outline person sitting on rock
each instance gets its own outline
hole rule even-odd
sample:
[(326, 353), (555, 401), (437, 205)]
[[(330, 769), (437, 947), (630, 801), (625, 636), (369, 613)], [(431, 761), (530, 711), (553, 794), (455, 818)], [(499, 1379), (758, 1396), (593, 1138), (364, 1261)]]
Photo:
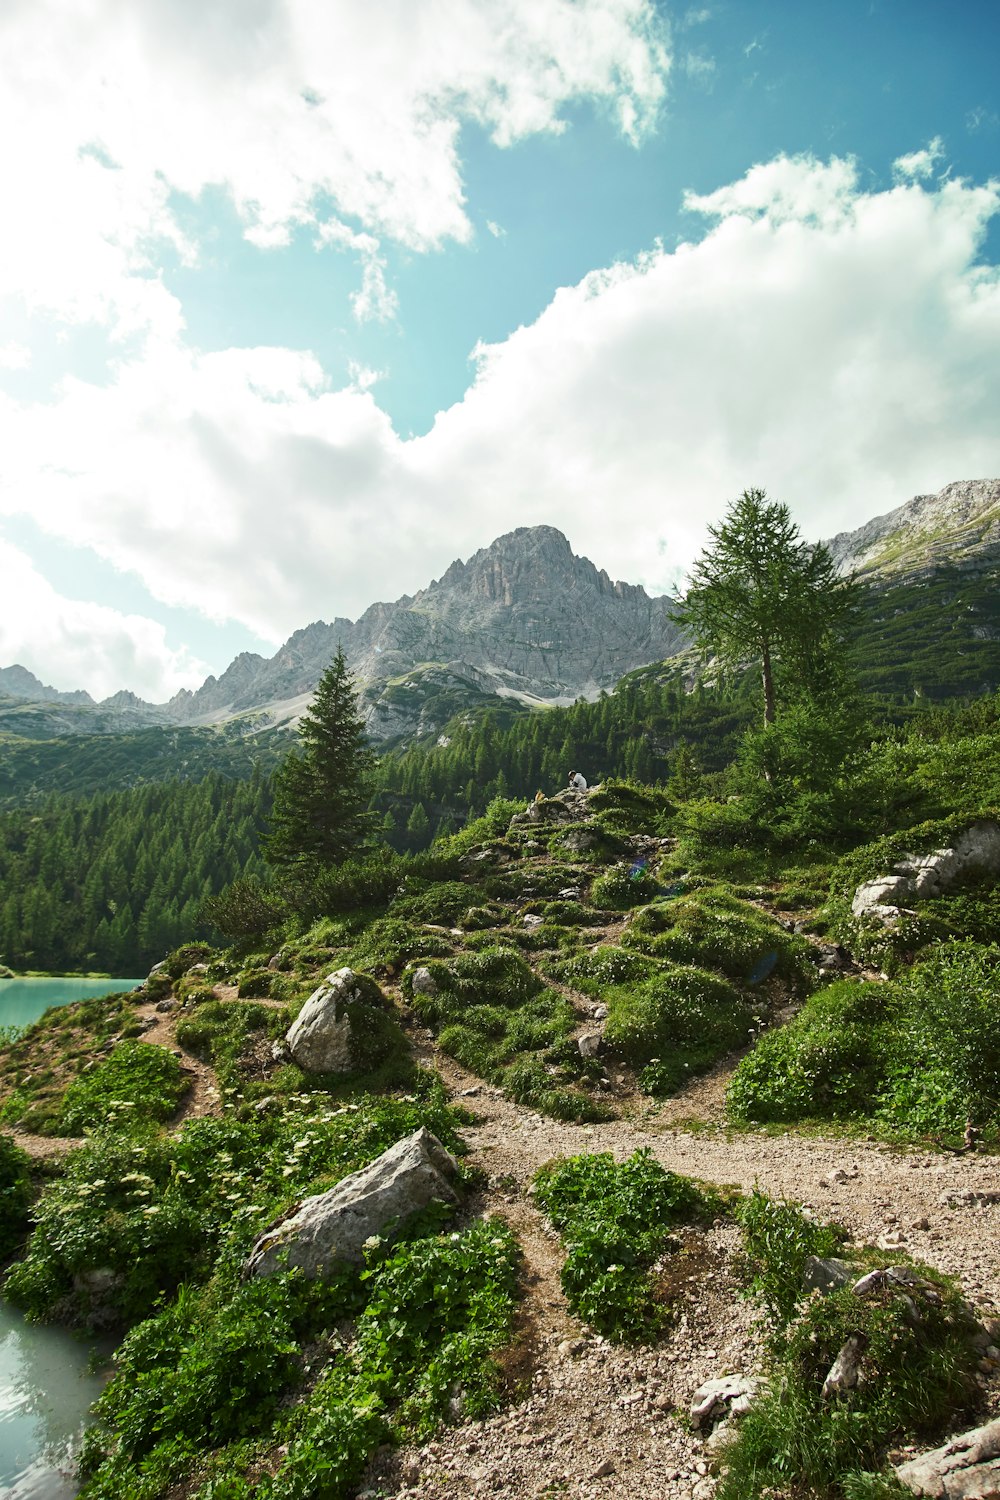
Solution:
[(571, 770), (568, 781), (569, 787), (578, 791), (583, 791), (587, 789), (587, 782), (585, 778), (579, 771)]

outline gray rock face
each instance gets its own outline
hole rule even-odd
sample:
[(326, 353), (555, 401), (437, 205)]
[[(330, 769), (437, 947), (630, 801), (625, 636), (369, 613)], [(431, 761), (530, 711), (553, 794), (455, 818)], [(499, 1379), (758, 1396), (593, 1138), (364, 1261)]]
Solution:
[(810, 1254), (805, 1260), (803, 1272), (803, 1284), (806, 1289), (817, 1289), (824, 1293), (845, 1285), (852, 1280), (854, 1273), (849, 1263), (838, 1257), (822, 1258)]
[(694, 1427), (704, 1429), (725, 1418), (742, 1415), (749, 1407), (760, 1386), (760, 1382), (755, 1378), (736, 1375), (730, 1375), (719, 1378), (707, 1380), (694, 1392), (690, 1408), (690, 1419)]
[(839, 534), (826, 543), (841, 572), (857, 571), (863, 576), (878, 574), (895, 582), (929, 575), (941, 564), (973, 572), (995, 565), (1000, 555), (1000, 479), (986, 479), (952, 483), (936, 494), (918, 496), (893, 511), (872, 520), (853, 532)]
[(855, 916), (870, 915), (888, 926), (894, 923), (911, 903), (940, 895), (969, 874), (980, 871), (1000, 871), (1000, 825), (991, 821), (983, 821), (972, 825), (956, 839), (953, 847), (935, 850), (925, 855), (906, 855), (888, 874), (858, 886), (852, 901), (852, 912)]
[(364, 1027), (366, 1011), (382, 1009), (385, 1003), (378, 986), (368, 976), (359, 976), (349, 968), (343, 968), (330, 975), (311, 995), (287, 1033), (285, 1043), (291, 1058), (305, 1071), (311, 1073), (350, 1073), (357, 1068), (357, 1048), (354, 1028)]
[(613, 581), (589, 561), (574, 555), (565, 536), (553, 527), (517, 528), (464, 562), (456, 560), (441, 577), (415, 595), (371, 606), (358, 621), (317, 622), (295, 633), (270, 661), (250, 653), (241, 654), (219, 678), (210, 677), (196, 693), (179, 693), (168, 706), (179, 722), (198, 724), (265, 709), (279, 722), (301, 714), (339, 643), (364, 690), (363, 704), (370, 736), (379, 740), (433, 728), (455, 712), (472, 694), (513, 694), (547, 702), (568, 703), (581, 695), (592, 698), (631, 668), (664, 658), (683, 644), (682, 632), (667, 619), (668, 598), (652, 598), (640, 587)]
[(285, 1264), (299, 1268), (308, 1276), (319, 1279), (338, 1261), (362, 1264), (364, 1242), (375, 1236), (382, 1236), (436, 1200), (454, 1205), (458, 1200), (454, 1185), (458, 1164), (430, 1131), (423, 1127), (391, 1147), (367, 1167), (346, 1177), (330, 1191), (306, 1199), (292, 1214), (267, 1230), (255, 1243), (244, 1269), (247, 1276), (271, 1275)]
[(926, 1453), (896, 1468), (896, 1475), (914, 1494), (938, 1500), (1000, 1500), (1000, 1418), (953, 1438), (944, 1446)]
[(852, 1334), (847, 1339), (838, 1354), (825, 1379), (821, 1391), (821, 1396), (825, 1400), (844, 1394), (859, 1384), (861, 1373), (861, 1365), (866, 1345), (863, 1334)]

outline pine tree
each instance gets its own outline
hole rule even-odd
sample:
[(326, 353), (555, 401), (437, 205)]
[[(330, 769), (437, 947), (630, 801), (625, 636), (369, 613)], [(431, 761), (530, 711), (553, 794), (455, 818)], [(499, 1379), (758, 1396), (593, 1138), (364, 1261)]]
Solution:
[(839, 577), (830, 552), (821, 544), (804, 544), (786, 506), (768, 501), (764, 490), (750, 489), (732, 503), (720, 527), (709, 527), (711, 543), (693, 569), (691, 586), (684, 600), (670, 614), (690, 631), (703, 654), (717, 654), (723, 665), (738, 666), (753, 659), (760, 664), (765, 727), (773, 723), (776, 713), (775, 666), (780, 659), (790, 680), (809, 696), (819, 696), (831, 662), (841, 646), (856, 607), (857, 589), (851, 580)]
[(271, 834), (265, 840), (265, 856), (271, 864), (290, 871), (308, 871), (340, 865), (366, 843), (370, 837), (371, 819), (368, 808), (375, 759), (366, 742), (364, 724), (357, 709), (357, 694), (341, 647), (321, 678), (314, 699), (299, 724), (300, 747), (292, 750), (274, 776)]

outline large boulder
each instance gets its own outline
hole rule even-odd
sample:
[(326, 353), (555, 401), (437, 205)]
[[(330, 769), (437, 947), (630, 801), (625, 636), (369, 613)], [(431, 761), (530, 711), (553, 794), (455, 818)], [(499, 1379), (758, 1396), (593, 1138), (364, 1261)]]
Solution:
[(362, 1264), (364, 1245), (370, 1238), (390, 1233), (435, 1200), (455, 1205), (459, 1199), (453, 1183), (459, 1171), (455, 1160), (430, 1131), (423, 1127), (389, 1148), (370, 1165), (346, 1177), (330, 1191), (306, 1199), (292, 1213), (269, 1228), (257, 1239), (244, 1269), (248, 1276), (269, 1275), (286, 1265), (299, 1268), (313, 1279), (324, 1276), (337, 1261)]
[(899, 1480), (916, 1495), (938, 1500), (1000, 1500), (1000, 1418), (955, 1437), (942, 1447), (925, 1453), (897, 1467), (895, 1471)]
[(307, 1073), (350, 1074), (376, 1065), (389, 1051), (395, 1032), (384, 995), (371, 978), (345, 967), (329, 975), (306, 1001), (299, 1015), (286, 1034), (285, 1043), (288, 1054)]
[(972, 825), (956, 838), (953, 847), (934, 850), (924, 855), (907, 855), (897, 862), (891, 871), (857, 887), (852, 902), (852, 912), (855, 917), (869, 915), (890, 927), (911, 903), (940, 895), (969, 875), (976, 872), (1000, 872), (1000, 824), (990, 820), (983, 820)]

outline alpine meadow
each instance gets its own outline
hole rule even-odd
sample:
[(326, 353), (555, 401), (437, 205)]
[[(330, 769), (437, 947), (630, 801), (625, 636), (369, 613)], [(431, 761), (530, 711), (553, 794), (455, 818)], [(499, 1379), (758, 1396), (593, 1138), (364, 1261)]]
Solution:
[(987, 3), (614, 0), (270, 0), (37, 2), (0, 8), (3, 240), (0, 275), (0, 1493), (15, 1500), (988, 1500), (1000, 1498), (1000, 430), (1000, 8)]

